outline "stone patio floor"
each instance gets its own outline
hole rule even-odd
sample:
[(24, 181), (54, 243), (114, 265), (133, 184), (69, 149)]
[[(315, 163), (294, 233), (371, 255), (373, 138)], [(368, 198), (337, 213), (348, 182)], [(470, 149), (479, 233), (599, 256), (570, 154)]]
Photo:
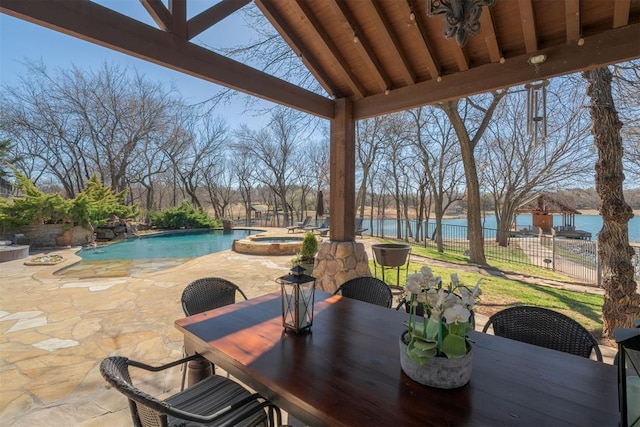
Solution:
[[(53, 266), (26, 266), (23, 262), (34, 257), (0, 263), (0, 419), (0, 426), (123, 426), (132, 424), (126, 399), (119, 393), (109, 388), (99, 372), (99, 361), (110, 355), (122, 355), (151, 364), (160, 364), (182, 358), (182, 336), (174, 327), (174, 321), (184, 316), (179, 301), (183, 288), (191, 281), (201, 277), (214, 276), (224, 277), (240, 286), (249, 298), (279, 290), (275, 280), (289, 271), (291, 256), (253, 256), (224, 251), (193, 259), (177, 267), (132, 277), (82, 279), (57, 277), (54, 272), (79, 260), (74, 248), (49, 252), (62, 255), (67, 261)], [(178, 367), (161, 376), (153, 373), (153, 381), (146, 377), (134, 378), (159, 394), (172, 394), (178, 390), (182, 373)], [(366, 237), (357, 240), (364, 243), (368, 254), (375, 239)], [(601, 346), (610, 364), (615, 349)], [(478, 330), (487, 319), (478, 315)]]

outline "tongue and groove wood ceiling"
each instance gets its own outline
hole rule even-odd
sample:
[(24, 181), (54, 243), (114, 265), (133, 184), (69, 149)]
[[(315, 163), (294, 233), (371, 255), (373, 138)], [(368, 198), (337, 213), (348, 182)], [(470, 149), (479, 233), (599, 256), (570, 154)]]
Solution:
[[(497, 0), (492, 7), (482, 6), (479, 32), (460, 47), (454, 38), (444, 39), (445, 22), (443, 14), (428, 16), (426, 0), (254, 0), (256, 5), (313, 75), (326, 93), (315, 93), (191, 43), (191, 39), (247, 4), (250, 0), (222, 0), (188, 20), (188, 0), (140, 0), (157, 25), (152, 27), (88, 0), (0, 0), (1, 12), (232, 88), (329, 119), (334, 117), (334, 98), (352, 99), (354, 119), (360, 119), (610, 64), (640, 58), (640, 0)], [(536, 55), (546, 55), (544, 63), (532, 66), (530, 58)]]

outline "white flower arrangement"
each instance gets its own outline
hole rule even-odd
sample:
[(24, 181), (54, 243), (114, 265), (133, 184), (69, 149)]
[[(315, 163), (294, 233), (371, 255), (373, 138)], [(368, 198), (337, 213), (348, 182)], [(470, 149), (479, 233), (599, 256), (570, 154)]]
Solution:
[[(460, 283), (457, 274), (451, 274), (451, 282), (447, 287), (443, 287), (441, 278), (434, 276), (430, 268), (425, 266), (419, 273), (408, 275), (402, 302), (409, 306), (409, 320), (405, 323), (408, 329), (405, 340), (408, 346), (407, 353), (412, 360), (420, 365), (426, 363), (433, 357), (459, 358), (466, 355), (468, 351), (467, 345), (468, 333), (472, 328), (472, 318), (474, 306), (480, 293), (480, 283), (482, 279), (478, 280), (473, 291)], [(423, 315), (417, 315), (422, 311)]]

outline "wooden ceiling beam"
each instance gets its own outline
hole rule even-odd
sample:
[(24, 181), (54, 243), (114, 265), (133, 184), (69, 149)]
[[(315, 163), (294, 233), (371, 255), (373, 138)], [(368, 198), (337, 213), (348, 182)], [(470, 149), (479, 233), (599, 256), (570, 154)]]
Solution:
[(188, 34), (187, 27), (187, 11), (186, 0), (169, 0), (169, 10), (171, 17), (171, 32), (175, 35), (181, 39), (186, 40), (188, 39), (187, 34)]
[[(424, 52), (424, 59), (426, 60), (430, 76), (433, 79), (437, 79), (441, 74), (440, 66), (435, 61), (434, 56), (432, 53), (434, 50), (430, 45), (418, 18), (417, 14), (413, 8), (412, 0), (407, 0), (407, 2), (398, 2), (396, 6), (403, 9), (403, 12), (410, 21), (408, 28), (413, 38), (420, 46), (420, 47)], [(414, 20), (409, 19), (412, 13), (413, 13)]]
[(628, 25), (629, 21), (630, 5), (631, 0), (615, 0), (614, 9), (613, 28), (617, 28), (622, 27)]
[(385, 44), (384, 48), (395, 56), (394, 61), (398, 65), (404, 81), (406, 85), (411, 85), (416, 82), (416, 78), (409, 61), (401, 45), (397, 36), (391, 26), (379, 2), (373, 2), (372, 4), (375, 10), (371, 15), (376, 25), (381, 31)]
[(343, 22), (343, 27), (350, 27), (354, 34), (354, 46), (362, 59), (367, 65), (376, 81), (379, 91), (385, 91), (391, 89), (392, 84), (384, 69), (378, 60), (373, 50), (370, 46), (363, 33), (359, 30), (359, 26), (352, 14), (348, 8), (347, 3), (342, 0), (324, 0), (333, 9), (337, 19)]
[(449, 43), (449, 49), (453, 54), (457, 64), (459, 71), (467, 71), (469, 68), (469, 62), (468, 57), (460, 45), (459, 46), (454, 37), (446, 41)]
[(0, 12), (139, 58), (214, 83), (331, 120), (334, 115), (334, 102), (329, 99), (188, 42), (176, 38), (171, 35), (88, 0), (69, 1), (65, 0), (33, 1), (13, 0), (3, 0), (0, 4)]
[(169, 11), (161, 0), (140, 0), (140, 2), (147, 11), (151, 17), (156, 23), (161, 30), (165, 31), (169, 31), (171, 23), (171, 15)]
[(536, 67), (530, 65), (527, 61), (530, 55), (524, 54), (507, 60), (504, 64), (493, 63), (443, 77), (440, 82), (429, 80), (410, 87), (400, 88), (392, 91), (387, 95), (378, 94), (354, 102), (354, 118), (358, 120), (458, 98), (523, 84), (534, 81), (640, 58), (640, 45), (637, 41), (640, 30), (640, 22), (585, 38), (585, 42), (581, 47), (576, 43), (564, 44), (541, 50), (547, 57), (547, 61)]
[(337, 93), (336, 88), (332, 86), (331, 79), (327, 76), (322, 67), (311, 52), (306, 49), (305, 46), (299, 38), (276, 11), (271, 3), (260, 0), (256, 0), (256, 5), (269, 20), (281, 36), (294, 52), (301, 60), (323, 88), (328, 94), (339, 98), (342, 94)]
[[(340, 53), (339, 50), (331, 40), (329, 36), (310, 10), (308, 6), (305, 2), (294, 1), (290, 4), (296, 8), (298, 13), (306, 19), (310, 23), (320, 47), (326, 51), (332, 58), (336, 66), (336, 70), (341, 73), (355, 98), (361, 98), (365, 96), (366, 92), (360, 81), (353, 72), (351, 67), (346, 60)], [(337, 98), (344, 95), (336, 93)], [(299, 46), (305, 46), (301, 42)], [(335, 92), (335, 89), (332, 89), (331, 93)], [(264, 5), (267, 2), (260, 2)], [(289, 30), (289, 35), (293, 32)]]
[(251, 2), (251, 0), (223, 0), (192, 18), (187, 22), (188, 30), (188, 38), (189, 40), (202, 33), (238, 10), (247, 4)]
[(531, 53), (536, 52), (538, 49), (537, 35), (536, 34), (534, 13), (533, 11), (532, 0), (519, 0), (519, 7), (526, 52)]
[(484, 38), (489, 55), (490, 61), (494, 63), (499, 62), (502, 56), (501, 51), (498, 45), (491, 9), (485, 5), (480, 17), (481, 33)]
[(565, 10), (566, 32), (566, 38), (567, 42), (574, 42), (578, 40), (581, 36), (580, 11), (580, 4), (579, 0), (565, 0)]

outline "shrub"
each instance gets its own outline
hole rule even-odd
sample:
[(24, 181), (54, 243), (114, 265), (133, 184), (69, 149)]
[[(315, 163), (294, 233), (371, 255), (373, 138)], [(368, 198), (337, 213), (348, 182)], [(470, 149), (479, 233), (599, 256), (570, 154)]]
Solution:
[(195, 209), (191, 203), (184, 201), (180, 206), (150, 213), (151, 225), (158, 228), (168, 229), (191, 228), (210, 228), (220, 224), (216, 221), (211, 219), (207, 213), (202, 210)]
[(307, 232), (304, 237), (302, 243), (300, 255), (300, 259), (305, 262), (311, 262), (314, 258), (318, 250), (318, 242), (313, 232)]
[(124, 199), (126, 192), (114, 193), (102, 184), (95, 175), (91, 177), (83, 191), (74, 199), (65, 199), (58, 194), (47, 194), (37, 188), (35, 184), (25, 176), (14, 170), (17, 181), (17, 186), (24, 195), (0, 202), (0, 224), (9, 227), (36, 224), (56, 224), (63, 223), (78, 224), (88, 228), (89, 225), (98, 226), (106, 223), (109, 214), (115, 214), (123, 218), (134, 218), (138, 213), (137, 206), (125, 206)]

